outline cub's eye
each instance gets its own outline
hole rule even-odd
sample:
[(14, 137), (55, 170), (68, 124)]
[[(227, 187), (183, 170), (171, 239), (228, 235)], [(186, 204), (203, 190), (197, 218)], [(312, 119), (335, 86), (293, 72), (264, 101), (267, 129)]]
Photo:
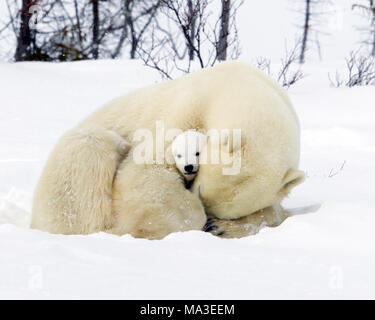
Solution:
[(181, 158), (182, 157), (179, 153), (177, 156), (177, 158)]
[(196, 154), (194, 155), (199, 156), (200, 154), (200, 152), (196, 152)]

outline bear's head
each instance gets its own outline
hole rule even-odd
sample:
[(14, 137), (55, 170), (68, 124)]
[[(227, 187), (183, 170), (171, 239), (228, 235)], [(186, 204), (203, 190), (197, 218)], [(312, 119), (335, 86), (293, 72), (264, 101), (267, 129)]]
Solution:
[(207, 138), (205, 135), (199, 132), (191, 130), (189, 130), (182, 133), (175, 138), (172, 143), (171, 148), (172, 155), (174, 159), (177, 168), (181, 173), (184, 177), (186, 181), (192, 181), (195, 177), (198, 172), (199, 168), (199, 158), (202, 151), (205, 146)]

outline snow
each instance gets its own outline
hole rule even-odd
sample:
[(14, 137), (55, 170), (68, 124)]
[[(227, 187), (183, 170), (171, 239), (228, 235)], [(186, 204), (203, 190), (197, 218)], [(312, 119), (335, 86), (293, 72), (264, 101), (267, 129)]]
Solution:
[[(160, 241), (148, 241), (127, 236), (119, 237), (103, 233), (86, 236), (71, 236), (53, 235), (28, 228), (31, 211), (32, 193), (45, 162), (58, 137), (108, 100), (140, 87), (160, 81), (159, 75), (139, 62), (122, 60), (57, 64), (41, 63), (0, 63), (0, 252), (0, 299), (20, 298), (49, 299), (63, 298), (168, 299), (251, 299), (274, 298), (324, 299), (375, 298), (375, 201), (374, 192), (375, 170), (375, 87), (331, 88), (326, 75), (342, 68), (343, 58), (359, 39), (353, 27), (357, 23), (356, 18), (349, 21), (350, 1), (344, 0), (339, 4), (344, 22), (338, 30), (329, 30), (334, 34), (321, 38), (324, 62), (319, 62), (314, 52), (310, 52), (309, 63), (302, 68), (307, 77), (288, 90), (301, 121), (302, 133), (301, 168), (307, 172), (307, 181), (295, 189), (283, 205), (288, 208), (298, 208), (313, 205), (322, 205), (316, 212), (295, 215), (275, 229), (264, 228), (258, 235), (240, 239), (224, 240), (203, 232), (175, 233)], [(268, 4), (258, 1), (246, 3), (239, 16), (240, 35), (243, 45), (243, 60), (250, 61), (257, 56), (271, 57), (275, 61), (282, 56), (285, 38), (292, 39), (297, 29), (291, 28), (290, 9), (282, 1), (274, 1), (273, 11)], [(259, 22), (266, 26), (272, 20), (273, 27), (266, 27), (259, 33)]]
[(71, 236), (53, 235), (28, 229), (31, 209), (32, 191), (50, 151), (61, 134), (110, 98), (158, 80), (159, 76), (136, 61), (131, 62), (123, 60), (58, 64), (25, 63), (15, 64), (0, 64), (2, 101), (0, 126), (0, 298), (148, 298), (152, 299), (205, 298), (375, 298), (374, 249), (375, 201), (373, 195), (375, 148), (375, 91), (373, 87), (329, 89), (325, 67), (320, 65), (310, 66), (315, 72), (290, 90), (290, 94), (300, 118), (302, 127), (302, 149), (301, 168), (307, 171), (308, 179), (284, 202), (287, 209), (314, 204), (323, 204), (317, 212), (292, 217), (276, 229), (263, 229), (258, 235), (236, 240), (223, 240), (202, 232), (191, 232), (174, 234), (161, 241), (136, 240), (128, 236), (118, 237), (102, 233), (88, 236)]

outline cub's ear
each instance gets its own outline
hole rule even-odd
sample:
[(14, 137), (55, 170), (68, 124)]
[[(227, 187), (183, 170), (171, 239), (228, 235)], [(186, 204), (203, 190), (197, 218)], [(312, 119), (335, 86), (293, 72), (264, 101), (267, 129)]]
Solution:
[(303, 171), (291, 169), (287, 171), (287, 172), (283, 178), (282, 183), (282, 187), (279, 192), (278, 195), (282, 198), (286, 197), (294, 187), (302, 183), (305, 179), (305, 174)]
[(172, 152), (172, 144), (171, 144), (166, 148), (165, 153), (165, 160), (167, 163), (167, 164), (171, 165), (175, 164), (175, 159)]

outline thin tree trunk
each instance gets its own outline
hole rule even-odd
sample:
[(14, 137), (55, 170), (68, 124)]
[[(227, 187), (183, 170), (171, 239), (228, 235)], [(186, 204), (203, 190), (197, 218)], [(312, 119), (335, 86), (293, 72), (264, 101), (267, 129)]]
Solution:
[(221, 19), (221, 25), (219, 39), (217, 45), (217, 59), (220, 61), (225, 61), (227, 58), (227, 54), (228, 42), (230, 17), (231, 1), (229, 0), (222, 0), (222, 11), (220, 21)]
[(129, 20), (132, 19), (130, 5), (133, 0), (125, 0), (123, 9), (124, 11), (124, 20), (122, 28), (122, 32), (120, 38), (112, 56), (112, 58), (117, 58), (120, 53), (124, 43), (128, 36), (128, 32)]
[(189, 32), (190, 43), (188, 46), (189, 56), (189, 60), (193, 62), (195, 54), (194, 49), (195, 36), (196, 20), (196, 14), (192, 0), (188, 0), (189, 19), (191, 20), (189, 21), (190, 27), (190, 34)]
[(306, 0), (305, 20), (304, 29), (303, 35), (302, 42), (300, 57), (299, 61), (302, 65), (305, 61), (305, 54), (307, 46), (308, 35), (310, 27), (310, 14), (311, 4), (311, 0)]
[(99, 17), (99, 0), (90, 0), (92, 1), (93, 19), (93, 34), (92, 51), (92, 55), (94, 59), (98, 59), (99, 55), (99, 22), (100, 24)]
[(80, 15), (78, 5), (78, 0), (74, 0), (75, 13), (76, 17), (76, 21), (77, 25), (78, 33), (80, 48), (82, 48), (83, 41), (81, 25), (80, 19)]
[(34, 2), (31, 0), (22, 0), (22, 6), (20, 18), (21, 20), (20, 27), (17, 39), (17, 45), (15, 55), (15, 61), (23, 61), (27, 59), (31, 55), (32, 49), (32, 33), (29, 26), (29, 22), (32, 15), (29, 13), (29, 9)]
[(138, 46), (138, 39), (136, 37), (132, 37), (131, 46), (130, 58), (133, 59), (137, 58), (136, 57), (136, 54)]
[(130, 58), (133, 59), (135, 59), (138, 45), (138, 40), (135, 29), (134, 24), (132, 17), (129, 17), (128, 22), (129, 27), (130, 31), (131, 41)]

